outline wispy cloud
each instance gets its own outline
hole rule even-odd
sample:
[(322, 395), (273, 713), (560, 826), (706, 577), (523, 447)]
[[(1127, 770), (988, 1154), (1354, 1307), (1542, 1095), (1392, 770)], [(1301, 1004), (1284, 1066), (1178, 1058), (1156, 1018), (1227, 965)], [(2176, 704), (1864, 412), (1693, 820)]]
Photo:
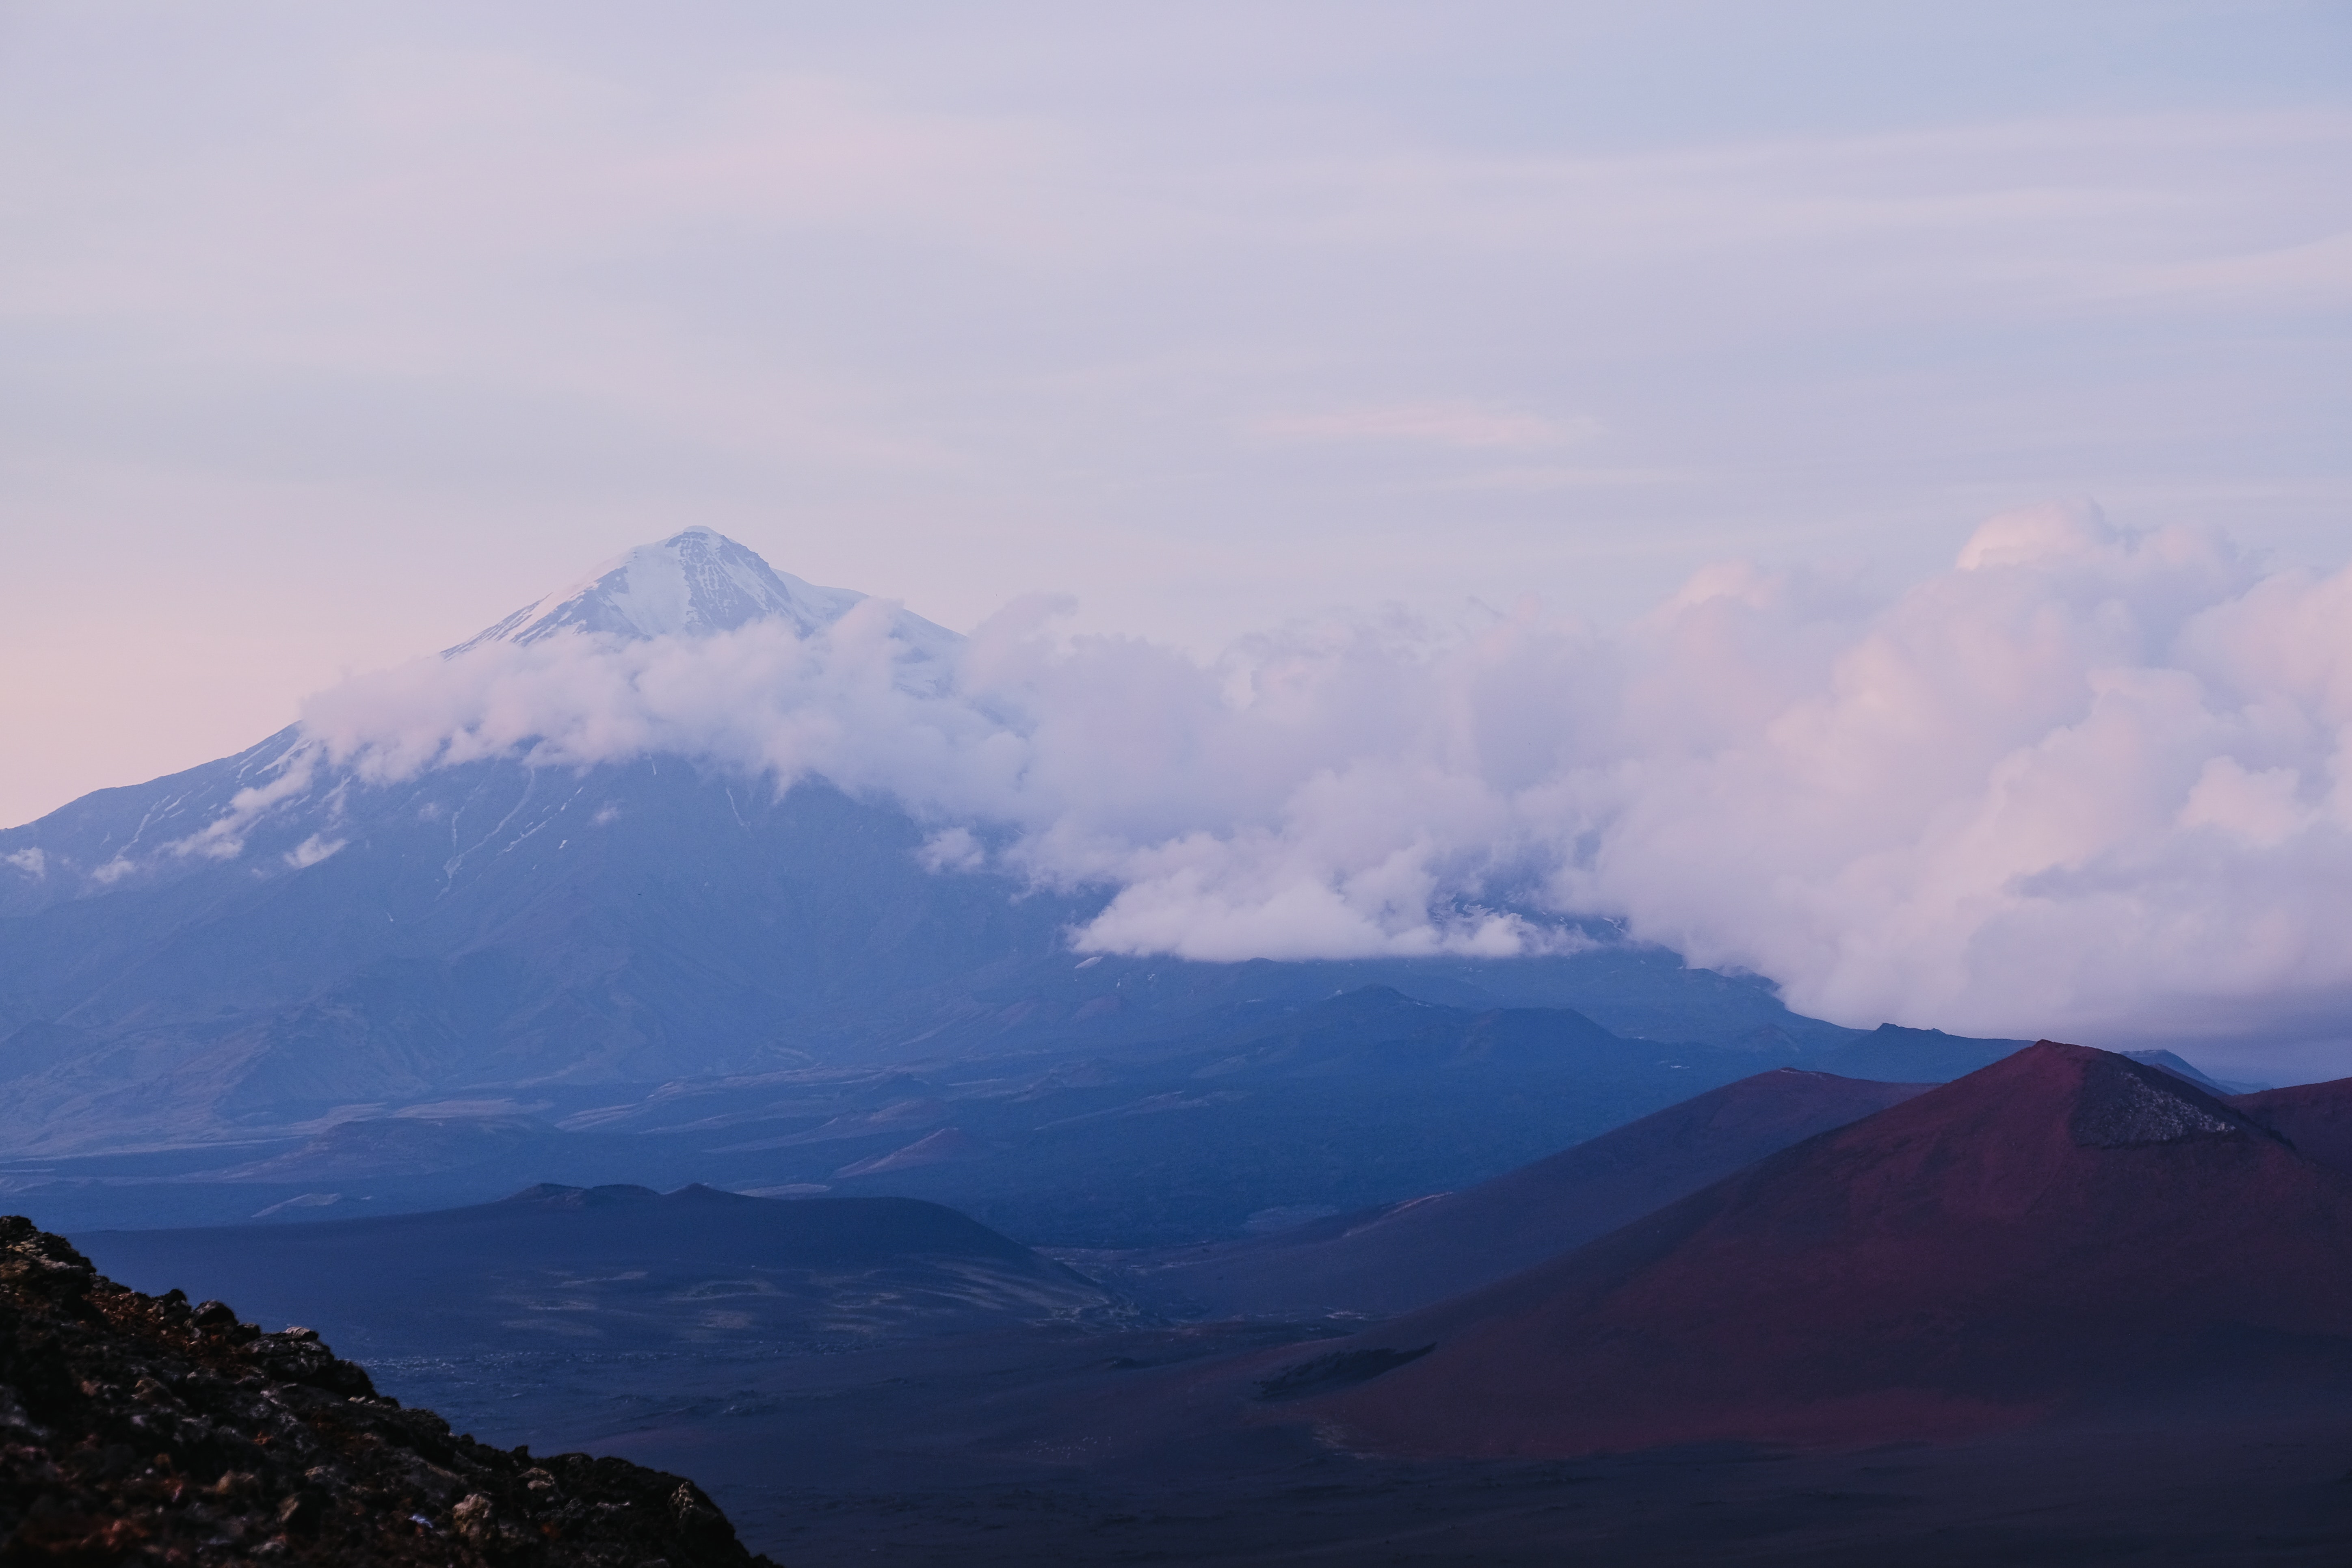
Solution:
[(1470, 403), (1434, 402), (1347, 408), (1325, 412), (1267, 416), (1249, 426), (1254, 435), (1275, 441), (1403, 443), (1467, 450), (1538, 450), (1574, 446), (1601, 434), (1600, 421), (1583, 417), (1556, 418), (1500, 406)]

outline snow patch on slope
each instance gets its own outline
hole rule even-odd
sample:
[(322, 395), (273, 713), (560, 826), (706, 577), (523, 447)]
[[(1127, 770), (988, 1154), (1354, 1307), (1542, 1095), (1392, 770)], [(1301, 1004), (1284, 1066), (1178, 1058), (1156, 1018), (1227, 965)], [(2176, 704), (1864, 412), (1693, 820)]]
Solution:
[[(709, 528), (694, 526), (660, 542), (635, 547), (445, 653), (455, 658), (495, 643), (530, 645), (568, 631), (635, 639), (712, 634), (769, 620), (781, 622), (803, 639), (833, 626), (867, 596), (851, 590), (819, 586), (773, 569), (758, 553)], [(923, 658), (940, 658), (961, 640), (941, 626), (898, 610), (893, 629)]]

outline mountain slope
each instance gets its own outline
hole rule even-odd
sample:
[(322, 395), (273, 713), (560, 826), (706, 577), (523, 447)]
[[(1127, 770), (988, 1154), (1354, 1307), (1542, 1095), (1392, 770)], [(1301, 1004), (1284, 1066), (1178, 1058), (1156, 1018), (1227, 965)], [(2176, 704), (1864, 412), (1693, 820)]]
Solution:
[(436, 1415), (379, 1395), (363, 1369), (335, 1358), (309, 1328), (266, 1334), (215, 1300), (192, 1308), (181, 1289), (147, 1297), (100, 1277), (68, 1244), (13, 1215), (0, 1222), (0, 1552), (10, 1563), (234, 1564), (267, 1560), (328, 1564), (536, 1565), (562, 1568), (661, 1562), (687, 1568), (759, 1564), (704, 1492), (682, 1478), (578, 1452), (535, 1459), (525, 1450), (502, 1451), (454, 1433)]
[[(1855, 1445), (2011, 1429), (2092, 1404), (2210, 1392), (2337, 1390), (2352, 1376), (2352, 1179), (2300, 1155), (2277, 1135), (2174, 1077), (2111, 1054), (2044, 1042), (1965, 1079), (1798, 1146), (1560, 1259), (1386, 1326), (1318, 1363), (1285, 1373), (1318, 1421), (1342, 1423), (1353, 1444), (1411, 1453), (1565, 1454), (1706, 1441)], [(1382, 1372), (1350, 1390), (1312, 1397), (1318, 1387)]]
[(252, 835), (268, 875), (224, 863), (158, 886), (115, 891), (0, 923), (0, 1005), (16, 1026), (69, 1031), (68, 1048), (0, 1052), (0, 1076), (14, 1084), (0, 1111), (0, 1141), (25, 1151), (97, 1141), (196, 1140), (241, 1127), (298, 1123), (339, 1105), (380, 1103), (490, 1084), (662, 1079), (770, 1061), (786, 1022), (818, 1007), (886, 994), (1055, 948), (1074, 906), (991, 876), (933, 875), (915, 858), (924, 834), (905, 814), (810, 783), (782, 795), (652, 760), (549, 777), (510, 763), (478, 763), (377, 788), (347, 784), (332, 805), (342, 847), (331, 858), (297, 868), (285, 861), (331, 807), (312, 802)]
[(1134, 1259), (1120, 1281), (1155, 1305), (1221, 1315), (1395, 1314), (1492, 1282), (1591, 1241), (1793, 1143), (1900, 1103), (1927, 1087), (1849, 1079), (1781, 1068), (1718, 1088), (1465, 1191), (1434, 1194), (1372, 1212), (1341, 1215), (1273, 1235)]
[[(110, 1274), (140, 1285), (173, 1279), (207, 1294), (235, 1294), (251, 1311), (312, 1324), (371, 1355), (444, 1355), (548, 1348), (610, 1350), (788, 1344), (936, 1333), (1108, 1311), (1115, 1304), (1093, 1283), (951, 1209), (898, 1197), (762, 1199), (691, 1187), (664, 1195), (635, 1186), (539, 1186), (497, 1203), (423, 1213), (289, 1226), (85, 1234), (80, 1245)], [(389, 1274), (379, 1266), (386, 1257), (404, 1260)]]
[[(681, 1079), (667, 1084), (546, 1083), (502, 1093), (349, 1115), (307, 1136), (242, 1149), (0, 1162), (0, 1191), (52, 1228), (87, 1230), (324, 1216), (475, 1204), (535, 1182), (635, 1183), (667, 1189), (698, 1182), (744, 1192), (812, 1188), (928, 1198), (1042, 1244), (1091, 1247), (1190, 1244), (1306, 1215), (1349, 1211), (1479, 1182), (1754, 1071), (1753, 1051), (1621, 1038), (1571, 1010), (1436, 1005), (1375, 985), (1298, 1005), (1264, 998), (1192, 1020), (1201, 1033), (967, 1056)], [(1149, 1028), (1149, 1006), (1089, 1021)]]
[(2248, 1117), (2283, 1135), (2308, 1158), (2352, 1174), (2352, 1078), (2263, 1091), (2231, 1097), (2228, 1102)]
[(1921, 1029), (1886, 1024), (1809, 1058), (1807, 1065), (1823, 1072), (1870, 1080), (1916, 1083), (1945, 1083), (2000, 1061), (2027, 1045), (2027, 1041), (1956, 1037), (1937, 1029)]

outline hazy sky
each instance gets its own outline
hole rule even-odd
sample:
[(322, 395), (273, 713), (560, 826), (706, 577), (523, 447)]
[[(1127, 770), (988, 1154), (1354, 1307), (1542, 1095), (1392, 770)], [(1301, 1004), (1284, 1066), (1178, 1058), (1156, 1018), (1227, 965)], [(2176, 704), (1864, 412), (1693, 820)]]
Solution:
[(1708, 562), (1803, 563), (1889, 596), (1943, 570), (1984, 516), (2048, 498), (2094, 497), (2125, 530), (2211, 524), (2279, 563), (2341, 564), (2351, 499), (2352, 7), (2336, 4), (1057, 5), (17, 4), (0, 7), (0, 822), (231, 751), (290, 721), (306, 692), (460, 638), (628, 544), (707, 522), (804, 577), (889, 595), (960, 629), (1034, 589), (1075, 594), (1077, 627), (1131, 630), (1195, 651), (1331, 605), (1491, 605), (1629, 623)]

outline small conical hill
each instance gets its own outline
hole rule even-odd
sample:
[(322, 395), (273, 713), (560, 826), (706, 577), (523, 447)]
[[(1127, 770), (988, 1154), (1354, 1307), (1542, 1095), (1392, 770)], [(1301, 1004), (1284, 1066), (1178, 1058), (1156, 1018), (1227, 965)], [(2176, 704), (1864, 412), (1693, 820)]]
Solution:
[(2105, 1052), (2043, 1041), (1958, 1081), (1790, 1149), (1561, 1258), (1360, 1336), (1349, 1350), (1428, 1352), (1356, 1386), (1289, 1405), (1365, 1447), (1427, 1454), (1569, 1454), (1706, 1441), (1843, 1445), (1964, 1436), (2124, 1401), (2288, 1394), (2352, 1377), (2352, 1177), (2305, 1157), (2280, 1134), (2174, 1077)]

